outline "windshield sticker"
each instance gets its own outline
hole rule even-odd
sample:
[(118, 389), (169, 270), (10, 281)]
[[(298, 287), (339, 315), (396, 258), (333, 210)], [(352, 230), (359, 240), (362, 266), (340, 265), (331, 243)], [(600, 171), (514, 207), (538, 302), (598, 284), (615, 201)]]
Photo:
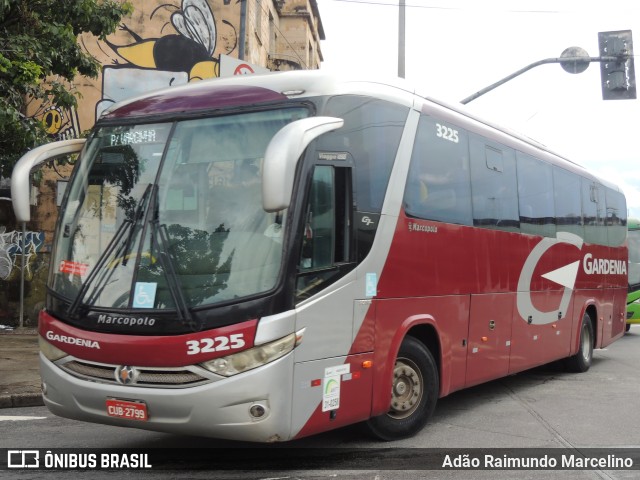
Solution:
[(60, 264), (59, 269), (60, 272), (75, 275), (84, 276), (90, 266), (87, 264), (71, 261), (67, 261), (63, 260)]
[(156, 292), (157, 288), (157, 283), (140, 282), (136, 282), (134, 293), (133, 306), (135, 308), (153, 308), (155, 301)]
[(377, 292), (377, 273), (367, 273), (365, 283), (365, 296), (372, 297), (376, 296)]

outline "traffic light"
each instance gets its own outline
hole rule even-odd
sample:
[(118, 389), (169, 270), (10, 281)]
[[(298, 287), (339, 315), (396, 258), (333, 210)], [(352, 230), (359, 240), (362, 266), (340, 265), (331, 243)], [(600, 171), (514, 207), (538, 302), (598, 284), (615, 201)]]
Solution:
[(622, 31), (604, 32), (598, 33), (600, 57), (617, 57), (609, 61), (601, 61), (601, 80), (603, 100), (624, 99), (636, 99), (636, 89), (631, 29)]

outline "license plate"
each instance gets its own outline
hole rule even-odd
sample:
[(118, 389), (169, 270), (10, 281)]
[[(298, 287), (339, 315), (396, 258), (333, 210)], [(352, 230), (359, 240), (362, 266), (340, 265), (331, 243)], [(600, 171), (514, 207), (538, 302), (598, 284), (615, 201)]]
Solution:
[(131, 420), (146, 421), (148, 420), (147, 408), (145, 403), (114, 399), (106, 399), (106, 406), (107, 414), (112, 417), (122, 418)]

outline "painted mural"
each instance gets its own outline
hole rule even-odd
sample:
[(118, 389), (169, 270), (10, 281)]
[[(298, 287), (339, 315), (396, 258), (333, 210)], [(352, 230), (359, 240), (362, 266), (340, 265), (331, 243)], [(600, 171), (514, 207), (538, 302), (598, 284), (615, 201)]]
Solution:
[[(207, 0), (183, 0), (178, 4), (165, 3), (156, 7), (150, 12), (141, 33), (130, 25), (122, 24), (120, 31), (126, 33), (129, 38), (123, 38), (120, 34), (120, 41), (108, 39), (104, 42), (110, 49), (111, 64), (104, 64), (102, 79), (102, 97), (96, 105), (95, 118), (99, 117), (101, 113), (112, 104), (121, 100), (156, 89), (167, 87), (219, 76), (219, 58), (214, 55), (222, 53), (228, 54), (236, 49), (238, 40), (236, 30), (232, 23), (224, 19), (218, 20)], [(221, 27), (225, 27), (223, 51), (217, 48)], [(228, 1), (218, 9), (222, 15), (228, 13), (223, 9), (232, 7)], [(158, 35), (153, 35), (154, 29), (148, 25), (160, 26)]]
[(49, 135), (57, 139), (77, 138), (84, 131), (90, 128), (103, 111), (116, 102), (153, 90), (219, 76), (220, 68), (220, 55), (230, 55), (237, 51), (238, 43), (238, 32), (235, 25), (239, 25), (241, 0), (134, 0), (134, 13), (120, 27), (118, 31), (103, 41), (91, 36), (82, 36), (79, 40), (84, 49), (103, 65), (101, 78), (96, 83), (88, 79), (77, 86), (81, 94), (78, 112), (62, 109), (54, 105), (44, 104), (29, 116), (43, 120)]
[[(188, 76), (189, 80), (216, 77), (217, 61), (212, 58), (216, 44), (216, 26), (213, 14), (206, 0), (183, 0), (182, 9), (171, 13), (171, 23), (178, 34), (169, 34), (159, 38), (144, 39), (124, 24), (121, 28), (134, 38), (134, 43), (123, 46), (117, 46), (107, 40), (107, 44), (123, 59), (133, 65), (141, 68), (173, 72), (185, 72)], [(151, 21), (158, 9), (171, 7), (163, 4), (151, 13)]]
[(11, 281), (20, 278), (20, 273), (23, 253), (25, 256), (25, 280), (30, 282), (33, 278), (33, 266), (37, 258), (37, 254), (41, 249), (44, 243), (44, 232), (39, 232), (27, 231), (25, 237), (25, 248), (23, 252), (22, 231), (14, 231), (6, 232), (4, 227), (0, 225), (0, 280)]
[(32, 118), (38, 118), (43, 122), (46, 131), (48, 135), (57, 140), (62, 140), (76, 138), (80, 136), (79, 120), (75, 109), (68, 109), (59, 107), (45, 102), (40, 105), (30, 116)]

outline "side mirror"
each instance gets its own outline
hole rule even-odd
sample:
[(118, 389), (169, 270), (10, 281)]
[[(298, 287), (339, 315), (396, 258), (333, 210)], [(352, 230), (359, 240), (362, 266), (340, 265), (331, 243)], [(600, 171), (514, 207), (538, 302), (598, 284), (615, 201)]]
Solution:
[(30, 189), (29, 176), (32, 169), (37, 166), (50, 159), (61, 156), (76, 153), (80, 151), (85, 143), (85, 139), (74, 139), (55, 142), (46, 144), (31, 150), (21, 157), (14, 167), (11, 178), (11, 195), (14, 212), (18, 222), (26, 222), (30, 221)]
[(290, 205), (296, 168), (299, 158), (312, 140), (325, 133), (342, 127), (344, 123), (343, 119), (332, 117), (311, 117), (295, 121), (287, 125), (277, 132), (271, 140), (266, 149), (263, 168), (262, 195), (263, 209), (268, 212), (280, 211)]

